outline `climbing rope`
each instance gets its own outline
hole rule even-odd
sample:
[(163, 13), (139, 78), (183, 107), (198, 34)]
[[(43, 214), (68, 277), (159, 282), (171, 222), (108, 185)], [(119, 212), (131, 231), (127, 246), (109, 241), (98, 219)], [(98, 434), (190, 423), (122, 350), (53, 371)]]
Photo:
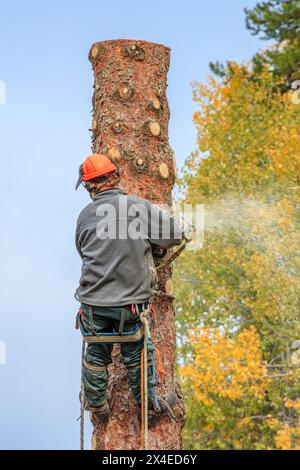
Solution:
[(84, 340), (83, 339), (82, 343), (81, 374), (81, 384), (80, 401), (81, 405), (80, 412), (80, 450), (84, 450), (84, 421), (85, 401), (84, 393), (83, 378), (83, 368), (85, 352), (85, 348), (86, 344)]
[(141, 397), (141, 448), (144, 448), (145, 442), (144, 444), (145, 430), (145, 424), (144, 405), (144, 399), (143, 401), (144, 393), (144, 351), (142, 348), (140, 361), (141, 367), (140, 379)]
[(149, 446), (148, 425), (148, 339), (150, 339), (150, 332), (147, 317), (147, 310), (143, 310), (140, 315), (140, 319), (144, 327), (144, 339), (143, 348), (141, 352), (141, 446), (144, 450), (148, 450)]
[[(154, 356), (155, 360), (154, 362), (156, 365), (156, 370), (159, 378), (159, 382), (162, 383), (164, 380), (165, 375), (163, 363), (161, 355), (159, 350), (155, 344), (154, 345)], [(156, 315), (153, 309), (152, 305), (151, 303), (149, 307), (150, 315), (150, 322), (153, 322), (153, 326), (157, 336), (159, 337), (158, 342), (161, 342), (162, 338), (160, 333)]]

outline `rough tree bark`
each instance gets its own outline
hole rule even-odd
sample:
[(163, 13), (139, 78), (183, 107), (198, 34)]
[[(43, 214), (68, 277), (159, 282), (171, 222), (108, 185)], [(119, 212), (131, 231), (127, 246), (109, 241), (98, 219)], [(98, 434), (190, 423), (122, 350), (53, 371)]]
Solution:
[[(107, 152), (118, 165), (121, 173), (121, 182), (125, 191), (130, 194), (135, 194), (157, 203), (171, 204), (172, 200), (171, 194), (176, 172), (174, 155), (168, 141), (169, 108), (166, 95), (167, 79), (170, 57), (170, 49), (160, 44), (137, 40), (112, 40), (95, 43), (91, 48), (89, 58), (93, 66), (94, 76), (92, 135), (92, 151), (98, 153)], [(149, 431), (149, 444), (151, 449), (181, 449), (181, 430), (184, 423), (185, 411), (180, 386), (174, 375), (175, 349), (176, 345), (171, 270), (170, 266), (159, 273), (159, 286), (161, 293), (154, 300), (157, 323), (152, 336), (160, 357), (163, 373), (159, 373), (158, 393), (162, 394), (170, 390), (175, 390), (180, 399), (176, 408), (176, 420), (163, 416)], [(92, 442), (92, 449), (140, 449), (140, 432), (135, 401), (126, 381), (126, 370), (121, 361), (119, 346), (115, 346), (113, 353), (114, 362), (109, 368), (109, 385), (108, 396), (112, 415), (107, 426), (94, 427)]]

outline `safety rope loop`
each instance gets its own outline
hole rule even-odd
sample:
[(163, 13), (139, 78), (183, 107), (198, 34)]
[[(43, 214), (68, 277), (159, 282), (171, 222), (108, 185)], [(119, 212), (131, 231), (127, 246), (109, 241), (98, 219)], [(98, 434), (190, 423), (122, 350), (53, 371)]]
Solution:
[(90, 330), (93, 336), (94, 335), (95, 335), (94, 325), (93, 316), (93, 311), (92, 306), (89, 306), (89, 318), (90, 326)]
[[(84, 308), (81, 306), (77, 314), (76, 322), (78, 325), (82, 335), (84, 337), (89, 334), (89, 325), (86, 321), (84, 317)], [(89, 318), (90, 316), (90, 311), (89, 313)], [(90, 322), (90, 319), (89, 320)]]

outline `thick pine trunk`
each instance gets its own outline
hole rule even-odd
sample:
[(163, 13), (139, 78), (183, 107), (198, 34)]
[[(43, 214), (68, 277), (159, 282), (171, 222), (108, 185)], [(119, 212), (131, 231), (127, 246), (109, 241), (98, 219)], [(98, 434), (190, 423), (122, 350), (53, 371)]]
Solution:
[[(93, 100), (92, 141), (93, 151), (99, 153), (107, 152), (119, 166), (122, 186), (126, 192), (146, 198), (154, 202), (171, 204), (172, 198), (171, 194), (176, 172), (173, 152), (168, 142), (169, 108), (166, 95), (167, 79), (171, 49), (162, 45), (145, 41), (125, 40), (112, 40), (95, 43), (90, 50), (89, 58), (93, 66), (95, 82)], [(174, 378), (175, 351), (176, 345), (173, 300), (172, 295), (171, 267), (166, 267), (159, 275), (159, 286), (161, 293), (155, 298), (154, 305), (157, 321), (152, 336), (161, 361), (161, 371), (159, 375), (158, 393), (163, 395), (166, 391), (175, 390), (180, 398), (176, 410), (176, 420), (164, 416), (149, 430), (149, 441), (150, 449), (181, 449), (181, 430), (184, 423), (184, 408), (180, 386)], [(112, 414), (108, 425), (94, 428), (92, 443), (94, 449), (120, 450), (140, 448), (140, 430), (135, 402), (126, 380), (126, 370), (121, 361), (119, 346), (115, 346), (113, 353), (114, 361), (109, 370), (109, 385), (108, 396)]]

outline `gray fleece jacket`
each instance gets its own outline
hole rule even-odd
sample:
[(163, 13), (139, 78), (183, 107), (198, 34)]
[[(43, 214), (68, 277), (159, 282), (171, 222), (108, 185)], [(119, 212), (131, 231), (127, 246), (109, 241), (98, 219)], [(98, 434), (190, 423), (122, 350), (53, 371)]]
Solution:
[(97, 194), (93, 201), (84, 208), (78, 218), (76, 232), (76, 246), (82, 260), (82, 269), (80, 282), (75, 294), (77, 300), (93, 306), (121, 306), (146, 302), (150, 297), (156, 285), (156, 276), (151, 247), (155, 244), (167, 248), (180, 243), (184, 237), (184, 233), (181, 221), (155, 205), (144, 199), (123, 193), (120, 189), (114, 188)]

